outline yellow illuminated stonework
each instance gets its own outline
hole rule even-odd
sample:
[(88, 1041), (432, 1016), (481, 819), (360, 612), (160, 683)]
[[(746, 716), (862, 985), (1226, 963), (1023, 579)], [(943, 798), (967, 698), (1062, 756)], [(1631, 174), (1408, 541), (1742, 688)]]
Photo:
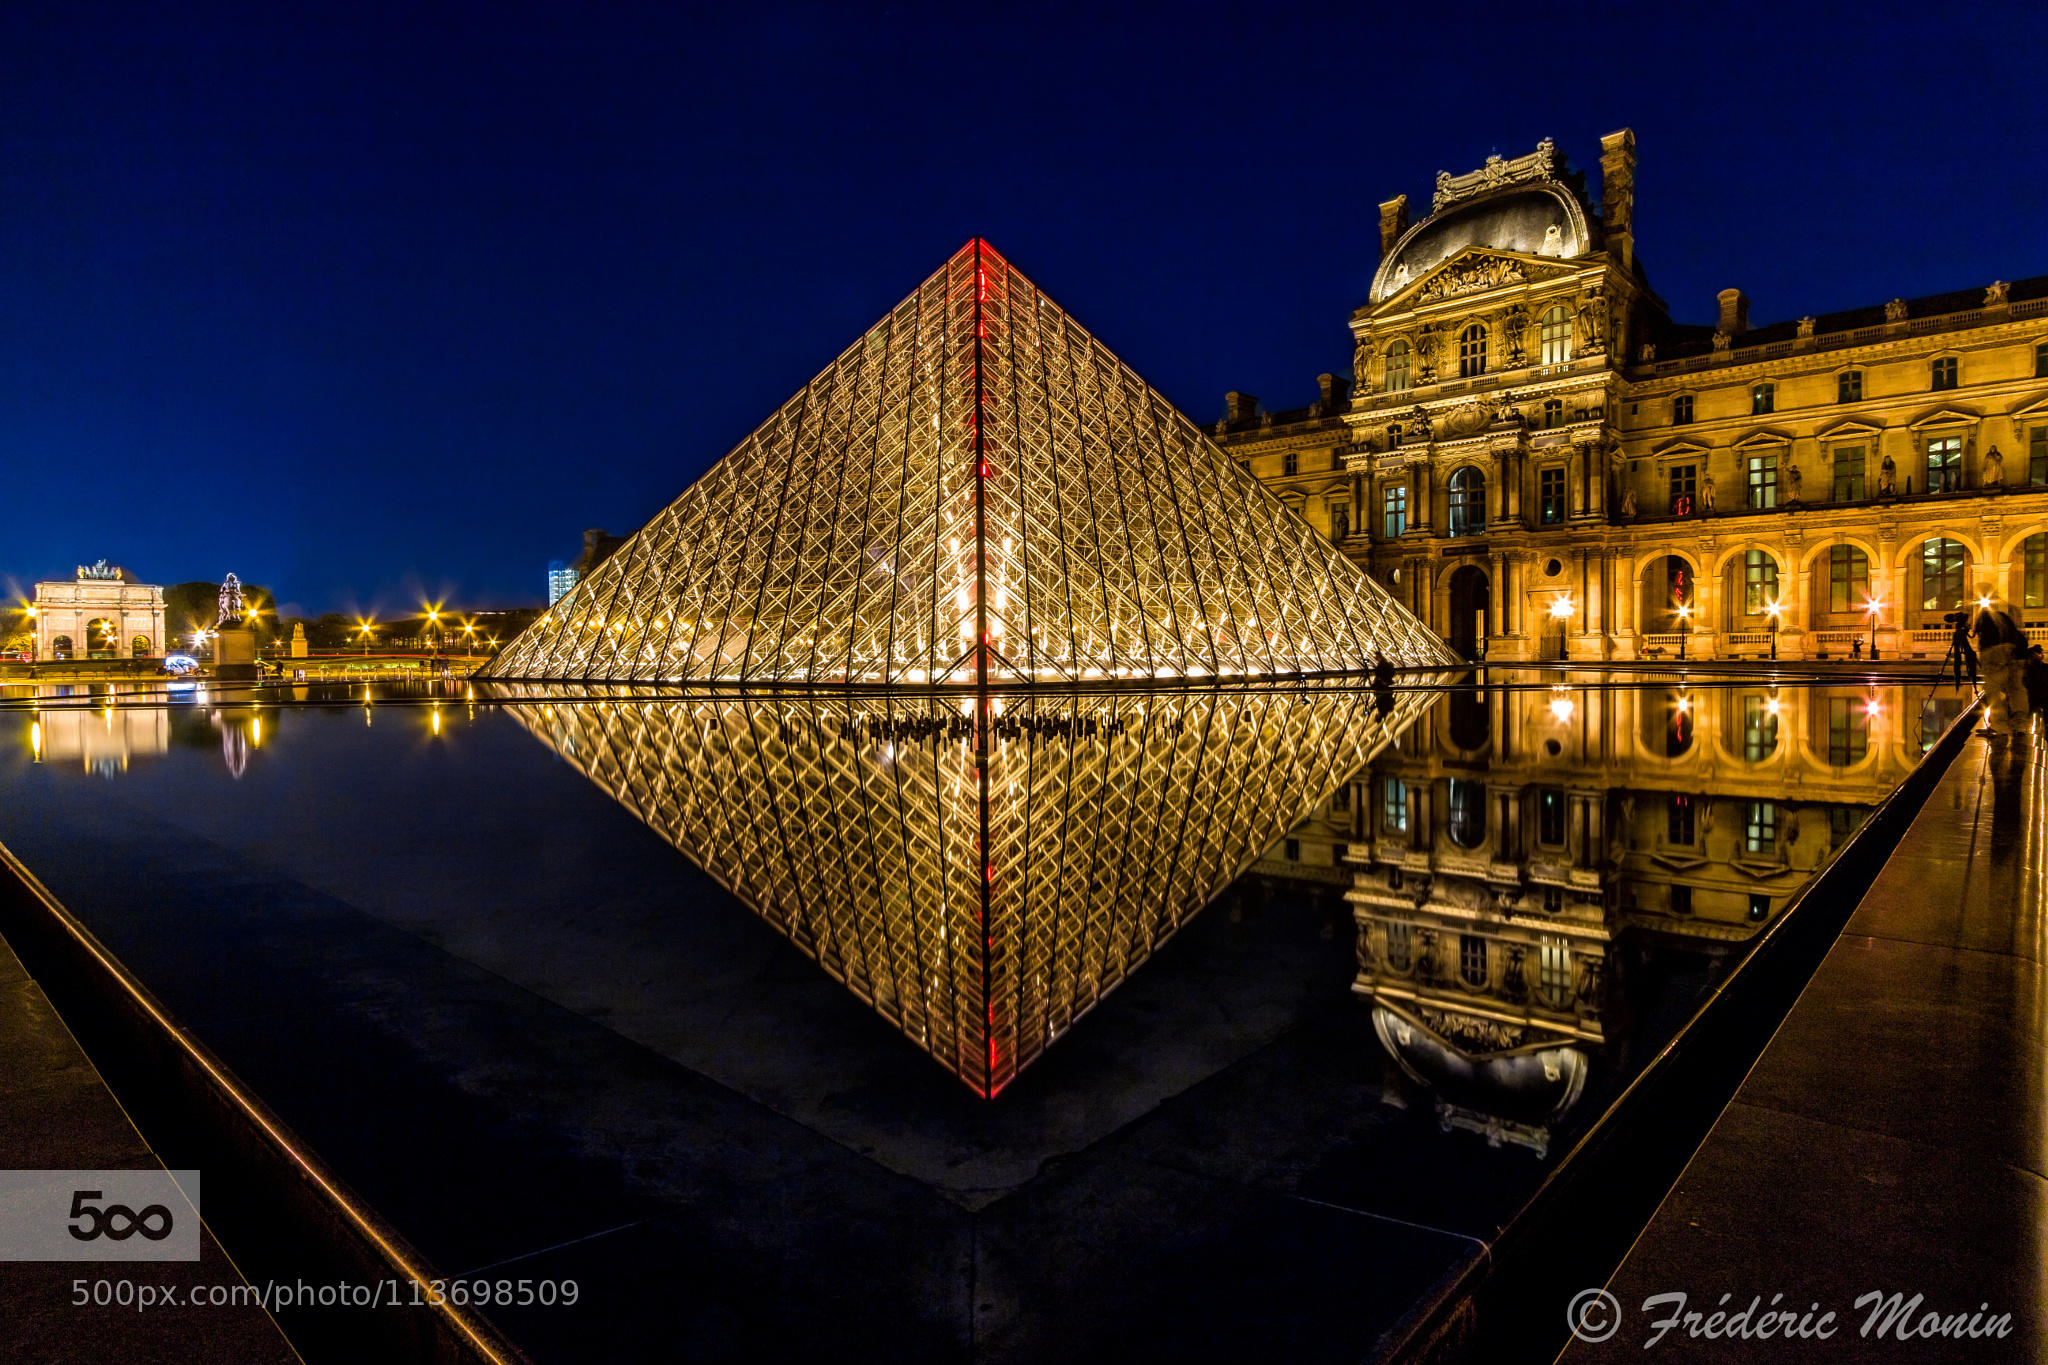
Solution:
[(2011, 601), (2038, 633), (2048, 629), (2048, 277), (1981, 281), (1954, 292), (1754, 326), (1739, 288), (1720, 293), (1708, 323), (1675, 322), (1634, 254), (1635, 136), (1625, 129), (1601, 139), (1598, 201), (1552, 143), (1458, 176), (1439, 175), (1428, 216), (1412, 224), (1405, 194), (1381, 206), (1379, 265), (1367, 298), (1351, 315), (1351, 376), (1323, 375), (1314, 405), (1276, 413), (1235, 392), (1212, 434), (1229, 453), (1463, 653), (1497, 660), (1673, 658), (1683, 637), (1688, 657), (1841, 657), (1874, 644), (1884, 657), (1943, 654), (1942, 616), (1986, 595)]

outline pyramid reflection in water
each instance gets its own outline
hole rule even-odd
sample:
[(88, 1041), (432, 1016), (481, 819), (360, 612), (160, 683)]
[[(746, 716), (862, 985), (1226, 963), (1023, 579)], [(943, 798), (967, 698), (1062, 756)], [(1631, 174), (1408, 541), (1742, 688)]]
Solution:
[(1361, 671), (1378, 651), (1399, 666), (1445, 666), (1454, 660), (1425, 627), (985, 243), (973, 240), (518, 638), (486, 670), (494, 678), (751, 684), (955, 685), (1283, 676)]
[(1430, 703), (1428, 692), (1405, 692), (1384, 716), (1369, 695), (1343, 690), (1226, 691), (1110, 696), (1014, 694), (978, 701), (923, 693), (869, 701), (821, 696), (656, 702), (620, 689), (511, 686), (493, 688), (521, 723), (676, 846), (978, 1093), (992, 1096), (1330, 792), (1364, 765)]

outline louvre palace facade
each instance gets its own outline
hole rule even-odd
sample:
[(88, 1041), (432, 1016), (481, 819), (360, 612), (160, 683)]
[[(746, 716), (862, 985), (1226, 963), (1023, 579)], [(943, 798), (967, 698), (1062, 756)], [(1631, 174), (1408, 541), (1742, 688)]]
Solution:
[(1753, 327), (1740, 290), (1723, 290), (1713, 325), (1675, 322), (1634, 252), (1635, 136), (1627, 129), (1602, 137), (1598, 199), (1550, 142), (1462, 175), (1439, 174), (1428, 215), (1413, 223), (1405, 194), (1380, 205), (1381, 260), (1365, 302), (1352, 313), (1353, 378), (1321, 375), (1316, 403), (1275, 412), (1236, 392), (1212, 432), (1221, 445), (1468, 657), (1514, 660), (1703, 657), (1842, 657), (1873, 644), (1884, 657), (1941, 656), (1947, 643), (1941, 617), (1986, 596), (2007, 598), (2034, 626), (2048, 620), (2048, 275)]

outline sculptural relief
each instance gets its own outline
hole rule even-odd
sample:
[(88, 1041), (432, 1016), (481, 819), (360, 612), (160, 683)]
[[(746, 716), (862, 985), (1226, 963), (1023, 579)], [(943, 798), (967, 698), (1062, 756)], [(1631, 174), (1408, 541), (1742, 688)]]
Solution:
[(1896, 322), (1905, 320), (1908, 315), (1908, 308), (1905, 300), (1896, 297), (1885, 305), (1885, 314), (1887, 322)]
[(1984, 307), (1994, 307), (2003, 306), (2008, 303), (2010, 286), (2008, 282), (2002, 281), (1995, 281), (1986, 288)]
[(1879, 468), (1878, 485), (1880, 494), (1891, 495), (1896, 493), (1896, 465), (1891, 455), (1886, 453)]
[(1496, 257), (1476, 257), (1449, 265), (1428, 279), (1419, 290), (1416, 301), (1422, 303), (1522, 281), (1526, 278), (1520, 266), (1514, 262)]
[(1986, 487), (2002, 486), (2004, 480), (2003, 455), (1995, 445), (1989, 448), (1985, 456), (1983, 483)]

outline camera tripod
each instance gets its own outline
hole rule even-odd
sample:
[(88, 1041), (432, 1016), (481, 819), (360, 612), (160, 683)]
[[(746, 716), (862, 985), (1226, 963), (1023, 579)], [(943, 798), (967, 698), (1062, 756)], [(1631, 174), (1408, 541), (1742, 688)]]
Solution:
[(1944, 676), (1950, 674), (1952, 665), (1955, 685), (1959, 690), (1963, 685), (1963, 672), (1967, 666), (1970, 685), (1974, 688), (1978, 683), (1978, 662), (1976, 652), (1963, 641), (1952, 638), (1948, 650), (1937, 669), (1935, 676), (1935, 682), (1938, 688)]

